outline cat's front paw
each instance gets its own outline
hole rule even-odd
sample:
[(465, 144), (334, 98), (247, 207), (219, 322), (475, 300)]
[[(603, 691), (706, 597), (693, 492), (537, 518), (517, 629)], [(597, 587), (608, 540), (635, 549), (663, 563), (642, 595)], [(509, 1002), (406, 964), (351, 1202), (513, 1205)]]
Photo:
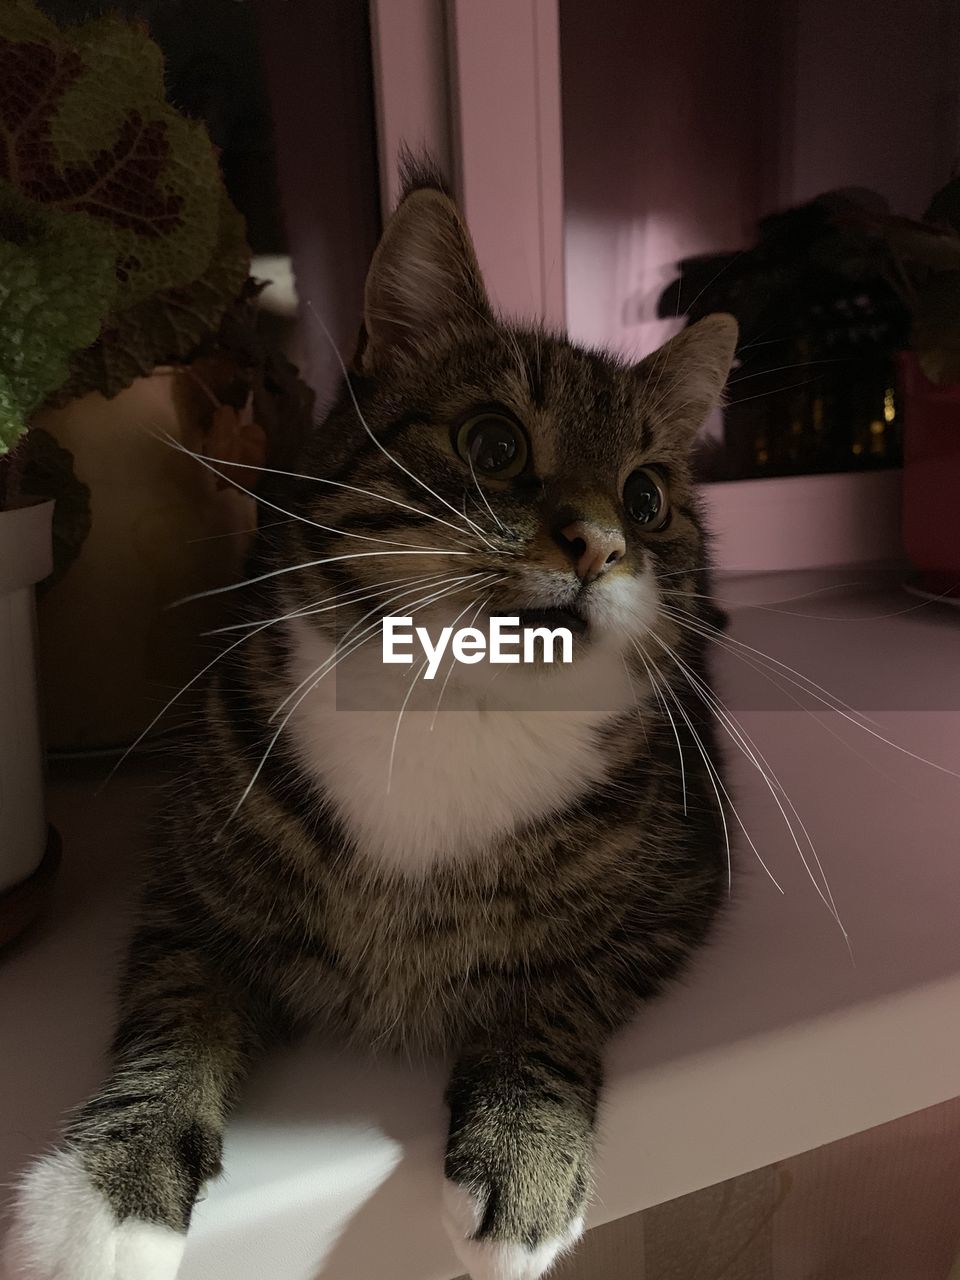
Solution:
[(185, 1235), (165, 1226), (133, 1218), (120, 1222), (108, 1202), (92, 1183), (75, 1151), (63, 1151), (39, 1160), (23, 1177), (16, 1196), (11, 1226), (3, 1250), (4, 1280), (175, 1280), (185, 1244)]
[(547, 1272), (554, 1262), (574, 1245), (583, 1233), (584, 1221), (582, 1213), (576, 1214), (559, 1234), (547, 1235), (531, 1230), (524, 1239), (509, 1239), (483, 1233), (481, 1229), (492, 1190), (486, 1190), (479, 1195), (446, 1178), (444, 1185), (444, 1224), (458, 1258), (472, 1280), (538, 1280)]

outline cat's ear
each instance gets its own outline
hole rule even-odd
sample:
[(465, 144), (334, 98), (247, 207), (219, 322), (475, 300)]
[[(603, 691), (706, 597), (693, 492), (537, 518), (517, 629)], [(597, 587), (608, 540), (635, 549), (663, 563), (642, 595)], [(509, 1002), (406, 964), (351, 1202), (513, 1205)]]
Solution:
[(422, 187), (411, 192), (401, 201), (389, 222), (374, 255), (366, 280), (364, 314), (365, 343), (360, 359), (365, 370), (374, 369), (397, 351), (415, 351), (430, 334), (451, 323), (493, 318), (470, 237), (455, 204), (442, 190)]
[(733, 316), (723, 313), (709, 315), (683, 330), (641, 362), (637, 370), (649, 387), (651, 412), (671, 429), (692, 441), (710, 413), (721, 401), (722, 394), (735, 354), (738, 337), (738, 325)]

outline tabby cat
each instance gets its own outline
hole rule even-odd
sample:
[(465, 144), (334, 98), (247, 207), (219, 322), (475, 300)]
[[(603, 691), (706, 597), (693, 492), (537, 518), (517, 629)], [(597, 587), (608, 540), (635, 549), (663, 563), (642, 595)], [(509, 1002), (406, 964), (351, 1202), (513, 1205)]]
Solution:
[[(251, 1065), (270, 1044), (309, 1025), (372, 1048), (450, 1054), (444, 1217), (460, 1262), (474, 1280), (530, 1280), (543, 1274), (583, 1231), (603, 1070), (603, 1043), (674, 976), (704, 939), (727, 890), (728, 869), (715, 741), (694, 682), (706, 678), (707, 547), (689, 462), (697, 431), (722, 394), (737, 336), (731, 317), (709, 316), (634, 366), (494, 314), (459, 210), (434, 174), (414, 167), (368, 271), (360, 346), (334, 407), (306, 444), (296, 472), (276, 475), (252, 563), (242, 588), (246, 622), (212, 671), (204, 719), (165, 803), (123, 978), (109, 1079), (69, 1122), (60, 1148), (31, 1167), (20, 1186), (7, 1254), (15, 1280), (173, 1280), (198, 1192), (219, 1171), (224, 1125)], [(499, 667), (457, 664), (432, 684), (381, 660), (380, 616), (418, 614), (433, 626), (510, 615), (571, 630), (573, 662)]]

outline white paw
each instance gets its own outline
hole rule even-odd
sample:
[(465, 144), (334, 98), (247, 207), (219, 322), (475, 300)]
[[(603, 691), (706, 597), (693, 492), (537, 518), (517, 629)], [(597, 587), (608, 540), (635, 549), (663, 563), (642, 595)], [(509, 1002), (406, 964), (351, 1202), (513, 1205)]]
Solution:
[(518, 1243), (495, 1241), (479, 1241), (472, 1238), (482, 1219), (483, 1206), (477, 1198), (464, 1188), (447, 1179), (444, 1183), (444, 1224), (457, 1255), (471, 1280), (539, 1280), (559, 1257), (573, 1246), (583, 1233), (584, 1219), (580, 1216), (573, 1220), (562, 1236), (545, 1240), (532, 1249)]
[(24, 1176), (15, 1199), (12, 1224), (4, 1246), (4, 1280), (174, 1280), (183, 1252), (185, 1236), (164, 1226), (133, 1219), (118, 1224), (108, 1203), (91, 1183), (75, 1153), (63, 1152), (41, 1159)]

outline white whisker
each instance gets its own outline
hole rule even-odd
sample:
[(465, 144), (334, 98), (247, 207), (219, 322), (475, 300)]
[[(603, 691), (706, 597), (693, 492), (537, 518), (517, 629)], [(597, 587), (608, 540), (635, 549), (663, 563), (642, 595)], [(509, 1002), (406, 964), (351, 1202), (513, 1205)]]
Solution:
[(164, 441), (171, 447), (195, 460), (208, 470), (226, 481), (239, 491), (251, 497), (259, 504), (264, 505), (296, 522), (303, 523), (318, 530), (342, 537), (349, 537), (390, 546), (418, 549), (419, 544), (377, 537), (370, 535), (340, 530), (287, 510), (240, 484), (213, 465), (211, 460), (189, 449), (166, 432), (155, 433), (154, 438)]
[[(869, 724), (876, 722), (850, 706), (815, 682), (771, 656), (729, 636), (704, 623), (707, 630), (701, 630), (686, 620), (682, 620), (691, 630), (717, 642), (748, 651), (766, 663), (770, 663), (791, 672), (805, 682), (808, 687), (787, 676), (783, 677), (865, 733), (897, 751), (946, 775), (960, 780), (960, 773), (909, 750), (871, 728)], [(676, 621), (680, 621), (675, 612), (664, 609), (673, 615)]]
[[(433, 732), (444, 694), (456, 664), (455, 657), (451, 659), (447, 672), (441, 687), (430, 725), (430, 731)], [(492, 597), (492, 592), (478, 605), (468, 625), (472, 627), (475, 623), (477, 618), (484, 607)], [(477, 602), (472, 600), (463, 611), (457, 616), (452, 625), (455, 627), (460, 618)]]
[[(693, 738), (706, 767), (708, 777), (715, 794), (724, 835), (726, 855), (728, 894), (732, 891), (732, 859), (728, 826), (720, 791), (722, 790), (735, 815), (736, 811), (716, 768), (707, 752), (700, 736), (687, 715), (685, 710), (670, 686), (668, 681), (664, 680), (663, 686), (675, 703)], [(638, 653), (647, 670), (652, 685), (657, 683), (646, 654), (638, 642), (634, 642)], [(740, 824), (749, 842), (750, 838), (741, 820)]]
[[(782, 783), (748, 733), (719, 698), (671, 648), (658, 641), (704, 703), (714, 714), (729, 737), (755, 767), (779, 809), (804, 868), (817, 893), (836, 921), (849, 946), (849, 938), (835, 904), (830, 886), (811, 836)], [(780, 799), (781, 794), (787, 803), (803, 834), (823, 881), (822, 890), (809, 865), (790, 818)]]
[(683, 807), (684, 817), (688, 816), (688, 808), (685, 763), (684, 756), (678, 729), (670, 708), (662, 694), (652, 672), (648, 669), (652, 687), (670, 722), (675, 737), (678, 753), (681, 775), (683, 799)]
[(102, 783), (101, 788), (109, 782), (131, 754), (150, 733), (176, 702), (224, 657), (253, 635), (267, 628), (272, 623), (268, 621), (261, 624), (253, 631), (242, 636), (219, 653), (204, 666), (192, 677), (170, 698), (136, 738), (123, 752), (111, 769)]
[(430, 660), (426, 657), (411, 681), (402, 701), (395, 726), (389, 754), (386, 792), (389, 796), (391, 791), (393, 770), (396, 750), (402, 718), (416, 684), (425, 671)]
[[(417, 484), (456, 515), (462, 515), (452, 505), (390, 453), (378, 439), (364, 418), (347, 369), (329, 329), (313, 306), (312, 301), (308, 299), (307, 305), (329, 341), (343, 375), (348, 393), (358, 418), (367, 435), (379, 450), (399, 469)], [(491, 550), (498, 550), (487, 538), (482, 528), (464, 514), (462, 517), (470, 527)]]
[(502, 523), (490, 504), (477, 479), (472, 454), (469, 459), (471, 476), (479, 494), (488, 511), (502, 531), (506, 532), (505, 527)]
[(427, 554), (459, 556), (469, 554), (464, 551), (457, 551), (432, 548), (423, 548), (418, 551), (403, 550), (351, 553), (305, 562), (295, 565), (282, 567), (239, 582), (188, 595), (174, 602), (170, 607), (176, 607), (200, 599), (253, 585), (280, 575), (342, 561), (379, 556), (405, 556)]
[(769, 654), (748, 645), (703, 619), (691, 616), (673, 607), (664, 605), (664, 612), (680, 625), (703, 637), (729, 646), (731, 651), (744, 650), (754, 655), (764, 667), (775, 666), (785, 673), (783, 678), (803, 692), (815, 698), (830, 709), (835, 711), (842, 707), (853, 715), (875, 724), (870, 718), (850, 705), (803, 673)]
[(377, 584), (373, 587), (366, 585), (326, 597), (267, 620), (260, 619), (229, 624), (203, 633), (205, 636), (209, 636), (256, 628), (262, 622), (276, 623), (298, 617), (312, 616), (350, 604), (355, 604), (395, 587), (424, 583), (448, 576), (445, 572), (427, 575), (409, 575)]
[[(380, 501), (399, 508), (440, 524), (454, 532), (461, 538), (469, 531), (444, 519), (391, 496), (344, 482), (305, 473), (238, 462), (216, 457), (207, 457), (208, 461), (222, 465), (300, 480), (312, 483), (326, 485)], [(473, 543), (459, 543), (463, 546), (471, 546)], [(273, 527), (269, 525), (259, 525), (260, 528)]]
[[(420, 592), (423, 584), (417, 584), (411, 588), (407, 588), (391, 595), (386, 599), (369, 610), (350, 626), (338, 642), (336, 652), (343, 648), (358, 631), (366, 620), (377, 614), (376, 621), (361, 634), (374, 631), (380, 626), (388, 608), (400, 600)], [(432, 584), (431, 588), (468, 582), (484, 576), (480, 572), (458, 576), (448, 575), (441, 577), (440, 582)], [(317, 672), (313, 672), (283, 699), (270, 717), (271, 722), (300, 691), (303, 687)], [(328, 664), (336, 658), (336, 653), (326, 660)]]
[[(226, 821), (228, 822), (236, 815), (255, 785), (274, 747), (292, 716), (304, 700), (331, 671), (343, 660), (358, 649), (367, 640), (358, 638), (345, 653), (337, 653), (332, 663), (328, 660), (320, 666), (320, 673), (300, 694), (290, 707), (267, 744), (265, 751), (252, 775)], [(411, 614), (432, 603), (439, 597), (435, 596), (411, 609)], [(465, 589), (464, 586), (448, 588), (448, 592)]]

